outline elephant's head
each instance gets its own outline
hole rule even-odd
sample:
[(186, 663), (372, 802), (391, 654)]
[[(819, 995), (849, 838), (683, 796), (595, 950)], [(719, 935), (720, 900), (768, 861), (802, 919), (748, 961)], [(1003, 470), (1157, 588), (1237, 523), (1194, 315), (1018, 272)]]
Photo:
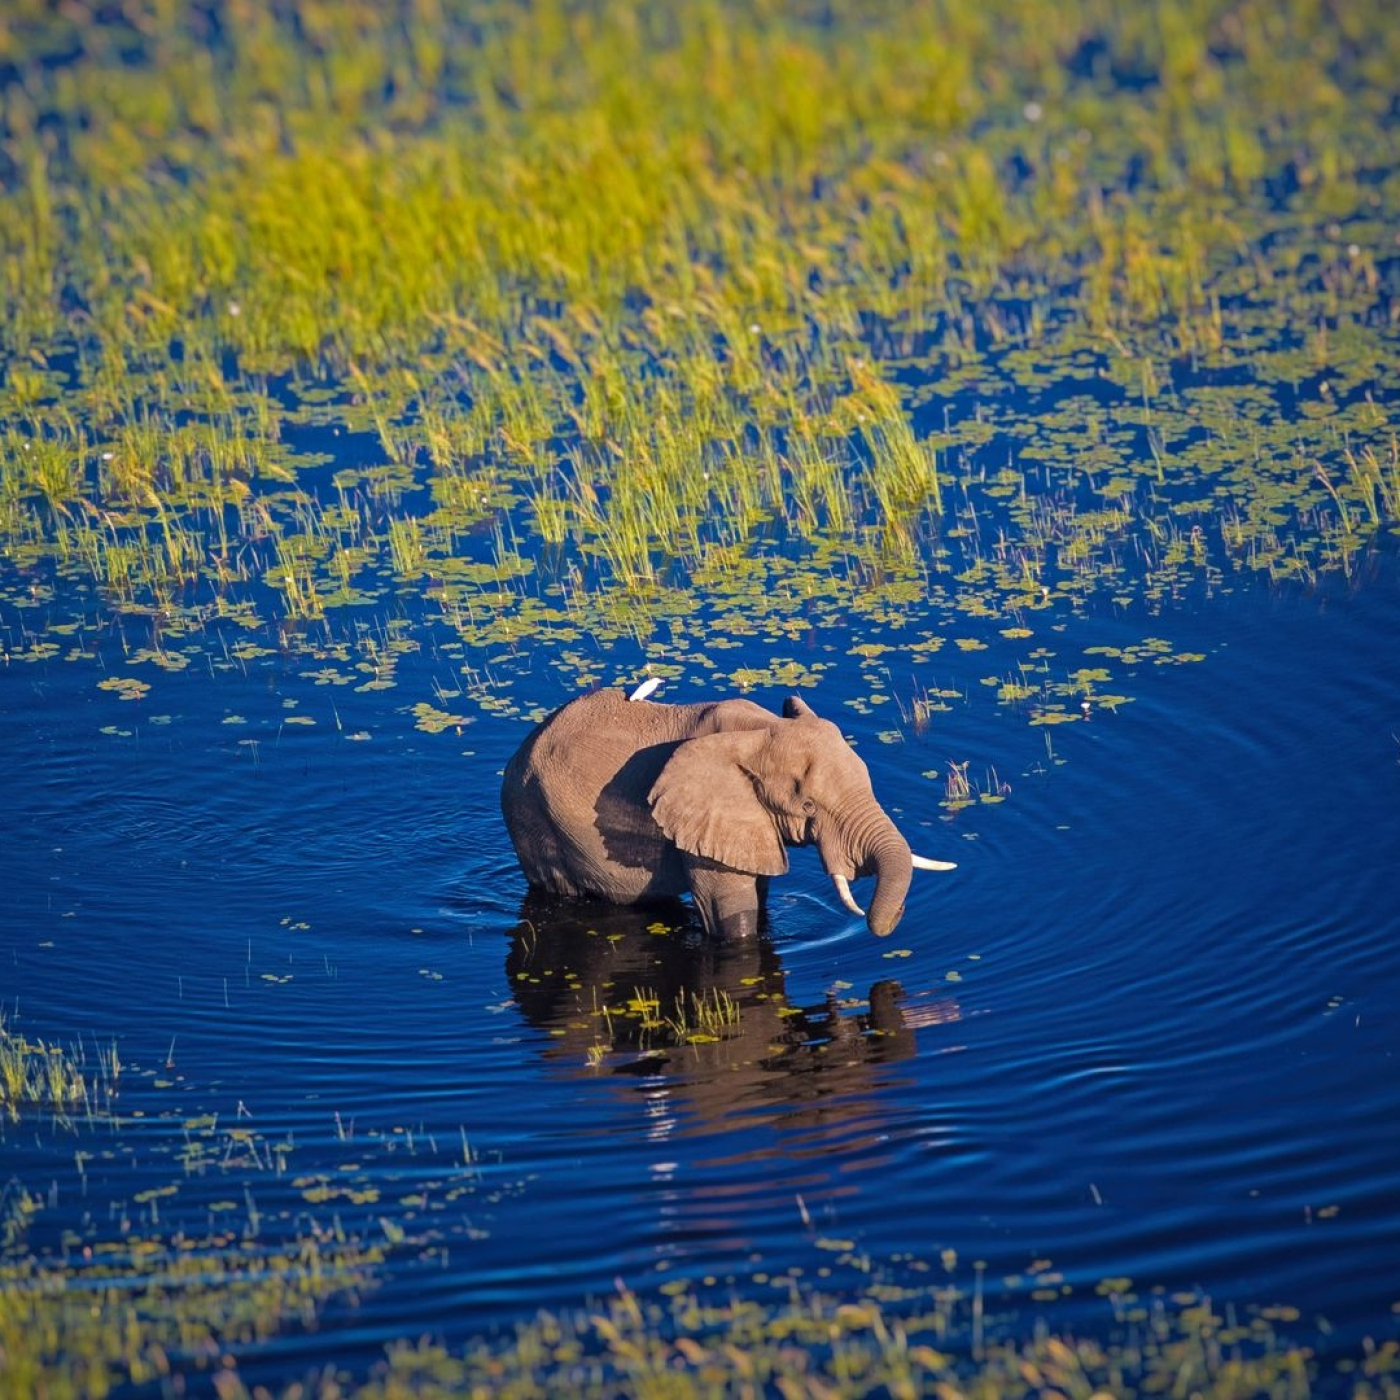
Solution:
[[(846, 908), (865, 916), (873, 934), (887, 936), (899, 922), (914, 868), (949, 869), (950, 865), (916, 857), (875, 798), (866, 766), (849, 746), (836, 725), (820, 718), (795, 696), (784, 704), (784, 718), (766, 726), (705, 734), (680, 744), (652, 787), (649, 798), (655, 820), (668, 839), (685, 852), (761, 877), (782, 874), (788, 869), (786, 846), (814, 844)], [(851, 897), (850, 880), (872, 874), (877, 878), (867, 914)]]

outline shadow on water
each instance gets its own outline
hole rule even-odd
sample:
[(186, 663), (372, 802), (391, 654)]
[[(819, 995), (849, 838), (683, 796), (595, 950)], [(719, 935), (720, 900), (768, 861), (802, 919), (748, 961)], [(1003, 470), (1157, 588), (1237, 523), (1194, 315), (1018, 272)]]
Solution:
[(890, 1067), (914, 1059), (918, 1027), (959, 1020), (961, 1008), (952, 997), (911, 1005), (899, 981), (881, 978), (861, 997), (842, 985), (811, 1005), (791, 1002), (783, 962), (766, 925), (751, 940), (708, 939), (688, 909), (679, 903), (637, 909), (531, 893), (511, 934), (506, 967), (515, 1000), (528, 1023), (547, 1035), (541, 1055), (562, 1074), (669, 1083), (674, 1092), (672, 1112), (684, 1132), (709, 1132), (769, 1122), (804, 1140), (788, 1147), (799, 1155), (850, 1145), (851, 1123), (879, 1116), (873, 1092), (888, 1084)]

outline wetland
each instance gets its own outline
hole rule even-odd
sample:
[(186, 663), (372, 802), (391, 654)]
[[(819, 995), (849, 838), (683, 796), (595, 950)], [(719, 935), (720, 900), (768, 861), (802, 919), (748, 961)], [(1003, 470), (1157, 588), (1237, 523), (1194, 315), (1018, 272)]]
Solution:
[[(17, 1394), (494, 1393), (1070, 1394), (1183, 1386), (1210, 1394), (1395, 1393), (1400, 1381), (1400, 650), (1400, 33), (1382, 3), (1003, 3), (578, 3), (13, 0), (0, 25), (0, 1362)], [(802, 695), (845, 730), (910, 844), (959, 870), (916, 880), (896, 934), (873, 940), (799, 850), (755, 941), (706, 941), (683, 905), (629, 911), (531, 896), (500, 821), (500, 772), (533, 723), (583, 689), (655, 679), (661, 700)]]

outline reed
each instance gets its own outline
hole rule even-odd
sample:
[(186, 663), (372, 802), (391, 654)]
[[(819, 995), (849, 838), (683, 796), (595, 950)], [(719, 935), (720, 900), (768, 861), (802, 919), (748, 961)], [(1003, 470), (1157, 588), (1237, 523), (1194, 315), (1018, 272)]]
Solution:
[(89, 1069), (85, 1052), (81, 1044), (67, 1049), (40, 1039), (32, 1040), (11, 1030), (0, 1012), (0, 1101), (11, 1120), (18, 1121), (24, 1108), (44, 1108), (64, 1117), (81, 1107), (86, 1115), (105, 1109), (116, 1091), (122, 1067), (115, 1045), (96, 1050), (96, 1070)]
[[(1346, 7), (1194, 4), (1147, 16), (1058, 0), (1029, 21), (1002, 1), (813, 12), (728, 0), (661, 8), (644, 21), (620, 2), (524, 8), (472, 0), (386, 7), (244, 4), (238, 27), (211, 41), (198, 6), (172, 5), (155, 26), (119, 5), (99, 16), (18, 0), (0, 210), (7, 312), (0, 329), (0, 552), (16, 580), (56, 574), (100, 591), (114, 610), (202, 620), (194, 598), (252, 611), (265, 626), (344, 617), (394, 591), (428, 589), (469, 648), (544, 627), (548, 588), (567, 588), (572, 623), (603, 637), (647, 630), (660, 609), (766, 613), (766, 591), (707, 593), (718, 558), (777, 569), (810, 599), (830, 592), (831, 559), (857, 559), (866, 575), (941, 573), (960, 612), (1001, 623), (1053, 600), (1159, 599), (1238, 569), (1285, 580), (1350, 568), (1372, 534), (1397, 520), (1396, 450), (1381, 406), (1396, 350), (1382, 233), (1399, 219), (1393, 184), (1371, 178), (1399, 157), (1386, 80), (1400, 46), (1379, 0)], [(1152, 79), (1114, 86), (1065, 61), (1090, 41), (1103, 69)], [(581, 582), (521, 573), (568, 554)]]

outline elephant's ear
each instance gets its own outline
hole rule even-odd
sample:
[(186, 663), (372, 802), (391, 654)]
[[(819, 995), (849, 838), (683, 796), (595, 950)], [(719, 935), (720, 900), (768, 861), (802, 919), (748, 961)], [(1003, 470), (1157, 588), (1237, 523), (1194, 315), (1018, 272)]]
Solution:
[(760, 749), (770, 739), (766, 730), (719, 732), (682, 742), (660, 773), (648, 797), (654, 818), (666, 837), (683, 851), (712, 860), (730, 869), (756, 875), (778, 875), (788, 871), (786, 851), (774, 820), (756, 792), (752, 776)]

